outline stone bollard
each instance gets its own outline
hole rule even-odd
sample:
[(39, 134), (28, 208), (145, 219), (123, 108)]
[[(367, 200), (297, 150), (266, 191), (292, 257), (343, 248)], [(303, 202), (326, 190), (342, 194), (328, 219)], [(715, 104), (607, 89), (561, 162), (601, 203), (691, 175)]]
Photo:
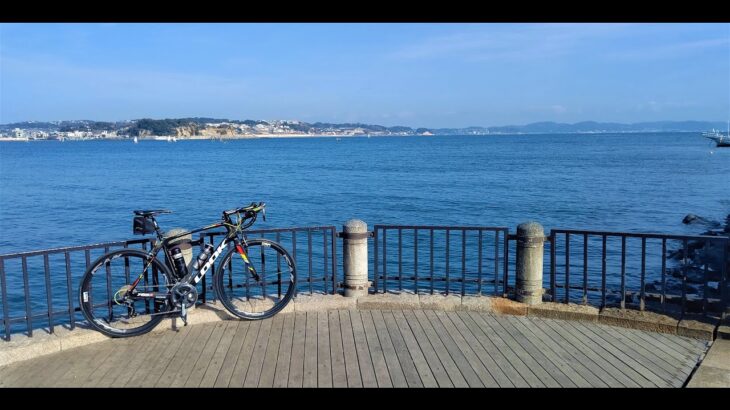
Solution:
[[(170, 247), (175, 245), (179, 246), (183, 256), (186, 265), (189, 272), (192, 268), (193, 262), (193, 251), (191, 243), (192, 239), (192, 235), (189, 234), (173, 240), (169, 243)], [(178, 235), (188, 231), (182, 228), (174, 228), (164, 233), (164, 237), (169, 237)]]
[(534, 222), (526, 222), (517, 226), (516, 267), (516, 300), (523, 303), (530, 305), (540, 304), (542, 302), (543, 264), (544, 238), (544, 230), (541, 224)]
[(355, 297), (367, 295), (369, 286), (368, 277), (368, 248), (367, 243), (369, 235), (367, 231), (367, 224), (363, 221), (356, 219), (349, 219), (343, 226), (343, 268), (345, 281), (344, 284), (344, 296), (349, 297)]

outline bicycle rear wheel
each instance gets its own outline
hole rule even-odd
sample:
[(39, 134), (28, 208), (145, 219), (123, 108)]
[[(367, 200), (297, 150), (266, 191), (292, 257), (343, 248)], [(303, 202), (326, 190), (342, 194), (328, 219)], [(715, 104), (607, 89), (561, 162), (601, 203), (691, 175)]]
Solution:
[[(293, 259), (285, 249), (278, 243), (265, 239), (251, 239), (243, 247), (245, 258), (241, 255), (235, 247), (231, 248), (221, 260), (216, 270), (214, 282), (216, 293), (226, 309), (239, 318), (248, 319), (263, 319), (273, 316), (286, 306), (293, 296), (296, 284), (296, 267)], [(252, 268), (258, 276), (257, 281), (251, 273)]]
[[(155, 259), (149, 262), (146, 253), (138, 250), (122, 249), (105, 254), (89, 266), (82, 279), (79, 294), (81, 311), (91, 327), (110, 337), (128, 337), (143, 334), (151, 330), (163, 319), (163, 315), (171, 309), (167, 295), (171, 286), (170, 275), (167, 267)], [(128, 292), (131, 284), (140, 276), (142, 277), (132, 293)]]

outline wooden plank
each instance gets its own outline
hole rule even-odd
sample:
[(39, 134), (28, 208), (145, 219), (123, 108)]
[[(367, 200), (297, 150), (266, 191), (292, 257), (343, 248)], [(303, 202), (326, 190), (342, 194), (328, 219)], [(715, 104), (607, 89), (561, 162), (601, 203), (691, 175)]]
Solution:
[(54, 353), (44, 358), (47, 360), (39, 360), (42, 358), (31, 359), (11, 364), (0, 368), (0, 386), (5, 387), (32, 387), (32, 384), (28, 384), (28, 381), (32, 381), (34, 375), (39, 371), (37, 370), (46, 368), (49, 363), (58, 353)]
[(74, 361), (69, 357), (72, 352), (62, 351), (47, 356), (39, 357), (11, 365), (13, 368), (17, 369), (12, 378), (8, 378), (4, 383), (12, 383), (16, 386), (26, 387), (50, 387), (58, 379), (51, 377), (55, 374), (63, 374), (68, 368), (68, 364)]
[(556, 344), (538, 329), (534, 329), (530, 322), (524, 317), (515, 316), (510, 318), (509, 323), (515, 331), (523, 335), (542, 355), (549, 360), (578, 387), (606, 387), (608, 386), (576, 360), (567, 352)]
[(643, 377), (651, 382), (654, 386), (664, 387), (668, 385), (668, 383), (649, 369), (644, 366), (633, 358), (614, 346), (602, 337), (593, 332), (588, 328), (580, 323), (565, 322), (565, 325), (573, 328), (582, 333), (587, 337), (592, 339), (599, 343), (601, 347), (623, 363), (628, 367), (633, 369)]
[(295, 313), (290, 313), (286, 314), (281, 314), (284, 318), (283, 328), (276, 366), (273, 387), (287, 387), (287, 383), (289, 376), (289, 368), (291, 359), (294, 333), (295, 317)]
[(305, 352), (306, 326), (307, 317), (305, 312), (295, 312), (295, 325), (292, 345), (292, 349), (287, 386), (290, 387), (303, 387), (303, 379)]
[[(176, 368), (172, 379), (169, 384), (165, 384), (164, 386), (176, 387), (183, 387), (198, 358), (204, 349), (207, 342), (210, 338), (212, 334), (212, 325), (201, 325), (193, 326), (201, 328), (201, 332), (190, 345), (186, 345), (180, 350), (186, 353), (179, 361), (181, 363)], [(171, 371), (169, 367), (167, 371)]]
[[(116, 369), (126, 363), (126, 358), (132, 356), (136, 350), (144, 345), (144, 337), (135, 338), (126, 339), (123, 341), (116, 341), (112, 342), (117, 345), (93, 375), (91, 375), (92, 379), (84, 386), (95, 387), (105, 387), (110, 386), (111, 382), (116, 378), (118, 374)], [(49, 374), (49, 379), (56, 376)], [(43, 383), (42, 387), (46, 385)]]
[(189, 341), (194, 337), (192, 330), (195, 326), (185, 327), (174, 330), (165, 330), (175, 334), (167, 348), (163, 350), (161, 355), (153, 360), (155, 361), (150, 364), (149, 372), (145, 375), (141, 383), (146, 387), (151, 387), (155, 385), (167, 368), (180, 347), (189, 345)]
[(339, 322), (342, 340), (342, 344), (344, 356), (344, 360), (347, 382), (347, 387), (363, 387), (363, 384), (358, 361), (358, 354), (354, 336), (353, 328), (349, 312), (346, 310), (341, 310), (338, 312), (339, 316)]
[(478, 366), (487, 370), (498, 387), (515, 387), (509, 378), (500, 367), (484, 349), (479, 342), (464, 324), (454, 311), (438, 315), (444, 326), (454, 339), (472, 364), (472, 366)]
[(254, 348), (264, 321), (260, 320), (250, 321), (249, 327), (240, 350), (235, 359), (235, 364), (227, 387), (243, 387), (244, 385), (249, 365), (252, 356), (255, 350)]
[(145, 387), (142, 383), (148, 373), (150, 373), (157, 362), (157, 360), (173, 343), (175, 338), (184, 337), (176, 332), (171, 330), (165, 330), (161, 332), (162, 336), (154, 346), (150, 347), (148, 354), (144, 358), (143, 363), (139, 365), (129, 379), (124, 385), (126, 387)]
[[(447, 348), (451, 356), (462, 371), (470, 385), (476, 387), (482, 385), (485, 387), (498, 387), (498, 384), (471, 349), (458, 331), (454, 328), (452, 323), (447, 319), (444, 320), (444, 312), (430, 310), (425, 312), (437, 332)], [(476, 377), (476, 380), (470, 380), (470, 377)]]
[[(72, 351), (61, 351), (67, 355), (70, 360), (70, 364), (65, 367), (65, 373), (58, 375), (51, 385), (53, 387), (68, 387), (72, 386), (74, 382), (80, 383), (79, 379), (83, 379), (90, 370), (95, 368), (107, 357), (109, 353), (105, 345), (101, 350), (99, 345), (104, 342), (81, 347)], [(46, 366), (49, 364), (47, 360), (49, 357), (42, 357), (37, 360), (42, 360)]]
[[(59, 377), (67, 372), (73, 362), (79, 358), (80, 354), (88, 349), (82, 347), (77, 350), (62, 351), (54, 354), (47, 358), (41, 357), (33, 360), (38, 360), (42, 362), (44, 366), (35, 371), (33, 375), (24, 381), (25, 385), (37, 387), (52, 387)], [(95, 370), (100, 368), (95, 374), (95, 379), (90, 379), (87, 375), (88, 383), (98, 383), (103, 376), (111, 369), (109, 364), (99, 363)], [(126, 340), (122, 341), (117, 341), (119, 348), (115, 355), (117, 356), (130, 345), (132, 344), (133, 340)]]
[(225, 323), (225, 327), (220, 341), (199, 384), (199, 387), (213, 387), (220, 372), (225, 362), (225, 359), (229, 350), (232, 346), (237, 333), (239, 321), (237, 320), (227, 320)]
[[(257, 387), (259, 382), (263, 364), (269, 341), (273, 323), (273, 319), (263, 319), (261, 325), (256, 341), (252, 351), (243, 387)], [(278, 351), (278, 344), (276, 348)]]
[(637, 345), (629, 339), (624, 337), (623, 333), (626, 329), (618, 327), (601, 325), (597, 326), (584, 327), (589, 330), (626, 355), (641, 365), (660, 379), (670, 385), (675, 385), (679, 383), (680, 388), (685, 379), (680, 379), (677, 370), (659, 358), (650, 351), (641, 346)]
[(364, 327), (360, 313), (356, 311), (349, 311), (351, 312), (346, 312), (352, 326), (353, 337), (357, 353), (358, 367), (359, 367), (362, 380), (363, 387), (378, 387), (378, 385), (373, 362), (370, 351), (368, 346), (367, 337), (364, 330)]
[(265, 356), (263, 351), (260, 352), (264, 357), (260, 376), (258, 382), (258, 387), (273, 387), (274, 379), (283, 329), (284, 319), (283, 315), (275, 315), (272, 320), (272, 326), (271, 331), (266, 349)]
[(379, 312), (382, 317), (385, 327), (389, 333), (389, 336), (405, 376), (408, 387), (424, 387), (412, 357), (408, 350), (402, 335), (396, 324), (393, 314), (389, 311)]
[(597, 366), (582, 350), (575, 347), (562, 337), (551, 329), (539, 318), (521, 318), (527, 323), (529, 323), (529, 329), (538, 337), (539, 337), (558, 354), (562, 357), (566, 357), (566, 361), (588, 381), (593, 387), (625, 387), (621, 383), (603, 369)]
[(455, 312), (447, 317), (472, 349), (486, 368), (488, 369), (500, 387), (529, 387), (529, 385), (519, 373), (470, 318), (462, 312)]
[[(248, 321), (235, 321), (238, 323), (235, 334), (227, 351), (217, 375), (213, 386), (220, 388), (229, 386), (231, 379), (236, 368), (237, 361), (248, 333), (250, 331), (252, 322)], [(258, 331), (257, 327), (254, 331)]]
[[(647, 342), (636, 334), (646, 332), (630, 329), (623, 329), (617, 329), (616, 335), (623, 343), (632, 345), (635, 350), (646, 356), (654, 357), (658, 364), (673, 374), (683, 374), (688, 367), (693, 367), (697, 360), (682, 358), (678, 359), (673, 355), (668, 353), (658, 344)], [(688, 374), (682, 377), (682, 381), (686, 379)]]
[(700, 350), (690, 351), (673, 345), (663, 338), (658, 337), (658, 333), (634, 330), (630, 332), (626, 332), (627, 336), (637, 343), (644, 344), (661, 351), (675, 360), (684, 361), (698, 358)]
[(220, 343), (225, 331), (227, 323), (222, 321), (212, 325), (211, 334), (204, 347), (198, 357), (184, 384), (187, 387), (198, 387), (200, 384), (211, 361), (213, 356), (217, 349)]
[(329, 340), (331, 356), (332, 372), (332, 377), (333, 387), (348, 387), (347, 373), (345, 367), (345, 361), (343, 343), (339, 317), (339, 312), (335, 311), (328, 311), (329, 323)]
[(601, 348), (597, 343), (576, 330), (565, 325), (565, 321), (561, 321), (546, 319), (541, 321), (548, 328), (560, 337), (590, 358), (595, 364), (588, 367), (595, 373), (604, 371), (616, 380), (626, 387), (650, 387), (654, 385), (631, 369), (626, 368), (609, 353)]
[(317, 319), (317, 312), (306, 312), (306, 330), (304, 356), (304, 369), (302, 385), (304, 387), (317, 387), (317, 372), (318, 368), (317, 359), (318, 348), (317, 341), (317, 328), (318, 324)]
[[(678, 337), (674, 335), (668, 335), (660, 333), (653, 333), (651, 338), (647, 337), (649, 333), (642, 332), (638, 332), (637, 335), (645, 339), (651, 339), (647, 341), (655, 340), (682, 357), (692, 359), (697, 359), (697, 349), (688, 347), (683, 344), (678, 344)], [(702, 351), (706, 350), (706, 342), (704, 342), (705, 346), (701, 347)]]
[(544, 358), (521, 334), (510, 329), (503, 316), (499, 315), (484, 315), (483, 318), (488, 325), (501, 337), (533, 372), (545, 382), (546, 386), (551, 387), (575, 387), (575, 384), (570, 381), (564, 374), (551, 363)]
[[(391, 313), (397, 329), (399, 329), (407, 350), (410, 353), (419, 376), (424, 386), (430, 388), (435, 387), (439, 387), (439, 383), (433, 373), (426, 357), (426, 353), (422, 350), (409, 324), (403, 315), (402, 311), (395, 311)], [(451, 385), (450, 381), (435, 353), (430, 345), (427, 341), (429, 352), (437, 363), (440, 371), (447, 382), (448, 385)]]
[[(483, 318), (487, 314), (480, 314), (476, 312), (460, 312), (459, 315), (466, 323), (469, 328), (477, 337), (487, 351), (491, 352), (496, 350), (504, 357), (519, 374), (526, 383), (531, 387), (545, 387), (545, 384), (532, 370), (508, 345), (494, 330), (489, 327)], [(520, 380), (511, 379), (515, 384), (519, 386)], [(469, 323), (473, 322), (473, 326)], [(485, 344), (488, 340), (489, 344)]]
[(125, 352), (122, 356), (118, 356), (110, 360), (113, 364), (113, 368), (108, 371), (93, 384), (94, 387), (114, 387), (114, 381), (129, 368), (129, 362), (137, 356), (141, 356), (144, 348), (147, 347), (147, 343), (148, 337), (146, 336), (138, 336), (133, 346), (129, 346), (124, 350)]
[(378, 386), (379, 387), (393, 387), (393, 383), (386, 362), (383, 350), (376, 331), (372, 316), (370, 311), (365, 310), (357, 312), (361, 319), (371, 358)]
[[(450, 380), (454, 387), (469, 387), (469, 384), (452, 358), (443, 343), (426, 317), (421, 311), (404, 311), (404, 315), (410, 323), (417, 323), (436, 354), (441, 364), (448, 375)], [(433, 364), (431, 364), (431, 368), (434, 369)], [(422, 343), (419, 339), (419, 345)]]
[(136, 374), (138, 369), (146, 364), (146, 361), (153, 357), (148, 355), (152, 351), (159, 351), (158, 346), (165, 340), (167, 335), (162, 333), (155, 332), (137, 337), (141, 338), (142, 346), (129, 356), (126, 357), (115, 370), (117, 374), (116, 378), (108, 384), (113, 387), (122, 387), (132, 380), (132, 377)]
[(327, 312), (317, 312), (317, 364), (317, 387), (332, 387), (332, 374), (329, 339), (328, 316)]
[(390, 376), (394, 387), (408, 387), (408, 383), (405, 376), (402, 365), (395, 351), (395, 348), (391, 340), (384, 322), (382, 312), (378, 310), (374, 310), (370, 312), (372, 317), (373, 322), (383, 353)]
[(613, 346), (621, 356), (616, 356), (621, 360), (628, 365), (633, 367), (643, 375), (659, 386), (674, 385), (677, 378), (674, 370), (667, 370), (665, 367), (669, 368), (666, 363), (656, 358), (653, 354), (642, 347), (636, 345), (630, 341), (624, 343), (623, 339), (619, 336), (620, 330), (611, 328), (611, 332), (607, 331), (601, 326), (582, 326), (582, 324), (576, 324), (581, 326), (582, 330), (586, 332), (591, 332), (605, 341), (607, 347)]

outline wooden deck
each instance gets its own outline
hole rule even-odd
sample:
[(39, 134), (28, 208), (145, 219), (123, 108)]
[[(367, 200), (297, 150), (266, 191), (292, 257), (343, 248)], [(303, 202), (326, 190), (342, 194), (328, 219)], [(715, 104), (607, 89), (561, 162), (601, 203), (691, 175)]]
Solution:
[(629, 387), (682, 386), (707, 346), (706, 342), (687, 338), (587, 323), (512, 316), (497, 316), (485, 313), (414, 310), (394, 311), (343, 310), (339, 311), (280, 314), (264, 321), (226, 321), (185, 327), (178, 331), (161, 331), (134, 338), (110, 340), (6, 366), (0, 369), (0, 386), (110, 386), (171, 387), (176, 386), (243, 387)]

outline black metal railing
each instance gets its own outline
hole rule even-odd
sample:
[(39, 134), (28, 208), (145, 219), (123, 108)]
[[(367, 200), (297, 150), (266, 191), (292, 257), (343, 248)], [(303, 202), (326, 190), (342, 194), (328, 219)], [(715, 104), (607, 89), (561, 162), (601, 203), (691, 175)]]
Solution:
[[(549, 299), (555, 302), (589, 304), (602, 308), (613, 306), (666, 311), (670, 307), (679, 307), (682, 313), (689, 311), (716, 312), (728, 309), (728, 258), (730, 238), (721, 236), (702, 236), (554, 229), (550, 231), (545, 286), (549, 291)], [(375, 225), (371, 242), (372, 268), (369, 273), (374, 292), (409, 291), (428, 294), (493, 295), (507, 297), (514, 288), (514, 271), (510, 274), (510, 259), (515, 259), (515, 249), (510, 250), (509, 241), (515, 239), (506, 227), (405, 225)], [(72, 330), (81, 318), (77, 292), (80, 279), (92, 260), (115, 248), (136, 247), (146, 250), (154, 243), (152, 238), (0, 255), (0, 299), (4, 337), (9, 340), (11, 333), (25, 330), (30, 337), (35, 329), (47, 326), (52, 334), (56, 326), (68, 325)], [(298, 274), (297, 293), (337, 293), (344, 278), (338, 275), (337, 232), (335, 226), (315, 226), (245, 231), (247, 238), (266, 238), (280, 243), (289, 250), (296, 263)], [(205, 277), (201, 283), (200, 304), (216, 297)], [(201, 233), (195, 244), (216, 243), (224, 232)]]
[[(453, 293), (452, 283), (458, 286), (457, 293), (463, 295), (470, 294), (483, 295), (484, 287), (491, 285), (493, 294), (507, 296), (508, 290), (508, 257), (509, 251), (508, 228), (502, 227), (467, 226), (389, 225), (375, 225), (373, 239), (373, 271), (372, 281), (375, 292), (387, 292), (391, 290), (448, 294)], [(395, 252), (389, 250), (388, 242), (389, 232), (395, 234), (397, 247)], [(454, 235), (461, 246), (454, 255), (451, 249)], [(425, 243), (425, 249), (419, 247), (420, 243)], [(392, 271), (396, 265), (398, 270)]]
[[(78, 281), (91, 263), (92, 253), (104, 254), (115, 248), (124, 248), (136, 245), (146, 249), (152, 240), (146, 238), (137, 240), (110, 242), (88, 245), (0, 255), (0, 287), (4, 332), (4, 337), (9, 340), (13, 325), (24, 322), (28, 336), (32, 336), (33, 329), (47, 325), (50, 333), (54, 333), (55, 326), (66, 324), (74, 330), (80, 311), (78, 304)], [(9, 285), (8, 275), (14, 280), (12, 284), (17, 286), (17, 279), (22, 279), (22, 292), (8, 293)], [(10, 310), (23, 311), (23, 315), (12, 315)], [(14, 268), (9, 275), (8, 270), (10, 264)], [(42, 280), (35, 276), (39, 271), (42, 276)], [(41, 286), (31, 286), (31, 281), (36, 284)], [(64, 274), (56, 274), (61, 270)]]
[[(300, 293), (314, 293), (319, 292), (332, 294), (336, 293), (341, 284), (338, 280), (337, 270), (336, 230), (335, 226), (314, 226), (312, 227), (302, 227), (250, 230), (244, 232), (244, 238), (266, 238), (282, 244), (290, 253), (296, 264), (297, 270), (297, 285), (295, 289), (295, 296)], [(201, 234), (201, 248), (204, 240), (213, 245), (218, 236), (226, 235), (224, 231), (215, 231)], [(204, 276), (202, 283), (203, 288), (201, 294), (202, 302), (206, 302), (206, 290), (212, 290), (211, 286), (206, 285), (206, 279)], [(215, 272), (215, 263), (210, 270)]]
[[(136, 240), (109, 242), (97, 244), (0, 255), (0, 302), (2, 306), (2, 321), (4, 338), (9, 341), (11, 333), (25, 331), (31, 338), (35, 329), (47, 327), (50, 333), (54, 333), (55, 326), (66, 325), (73, 330), (82, 317), (78, 303), (78, 293), (79, 281), (93, 260), (114, 249), (139, 246), (143, 250), (151, 249), (156, 239), (144, 238)], [(298, 274), (297, 293), (335, 293), (340, 285), (337, 269), (336, 228), (332, 226), (316, 226), (244, 231), (246, 238), (267, 238), (281, 243), (290, 252), (296, 263)], [(200, 284), (199, 303), (205, 303), (207, 299), (216, 299), (206, 274)], [(202, 247), (205, 242), (214, 243), (223, 232), (204, 232), (195, 242)], [(215, 272), (215, 264), (210, 271)]]
[[(691, 311), (701, 311), (704, 315), (711, 311), (724, 311), (727, 298), (727, 279), (728, 249), (730, 238), (721, 236), (668, 235), (663, 234), (554, 229), (550, 231), (549, 286), (552, 301), (567, 303), (572, 302), (596, 305), (602, 308), (614, 305), (624, 309), (628, 304), (644, 311), (648, 303), (656, 304), (660, 311), (668, 311), (667, 303), (680, 308), (682, 314)], [(570, 246), (578, 240), (578, 258), (571, 258), (576, 253)], [(694, 288), (687, 282), (691, 282), (701, 287)]]

